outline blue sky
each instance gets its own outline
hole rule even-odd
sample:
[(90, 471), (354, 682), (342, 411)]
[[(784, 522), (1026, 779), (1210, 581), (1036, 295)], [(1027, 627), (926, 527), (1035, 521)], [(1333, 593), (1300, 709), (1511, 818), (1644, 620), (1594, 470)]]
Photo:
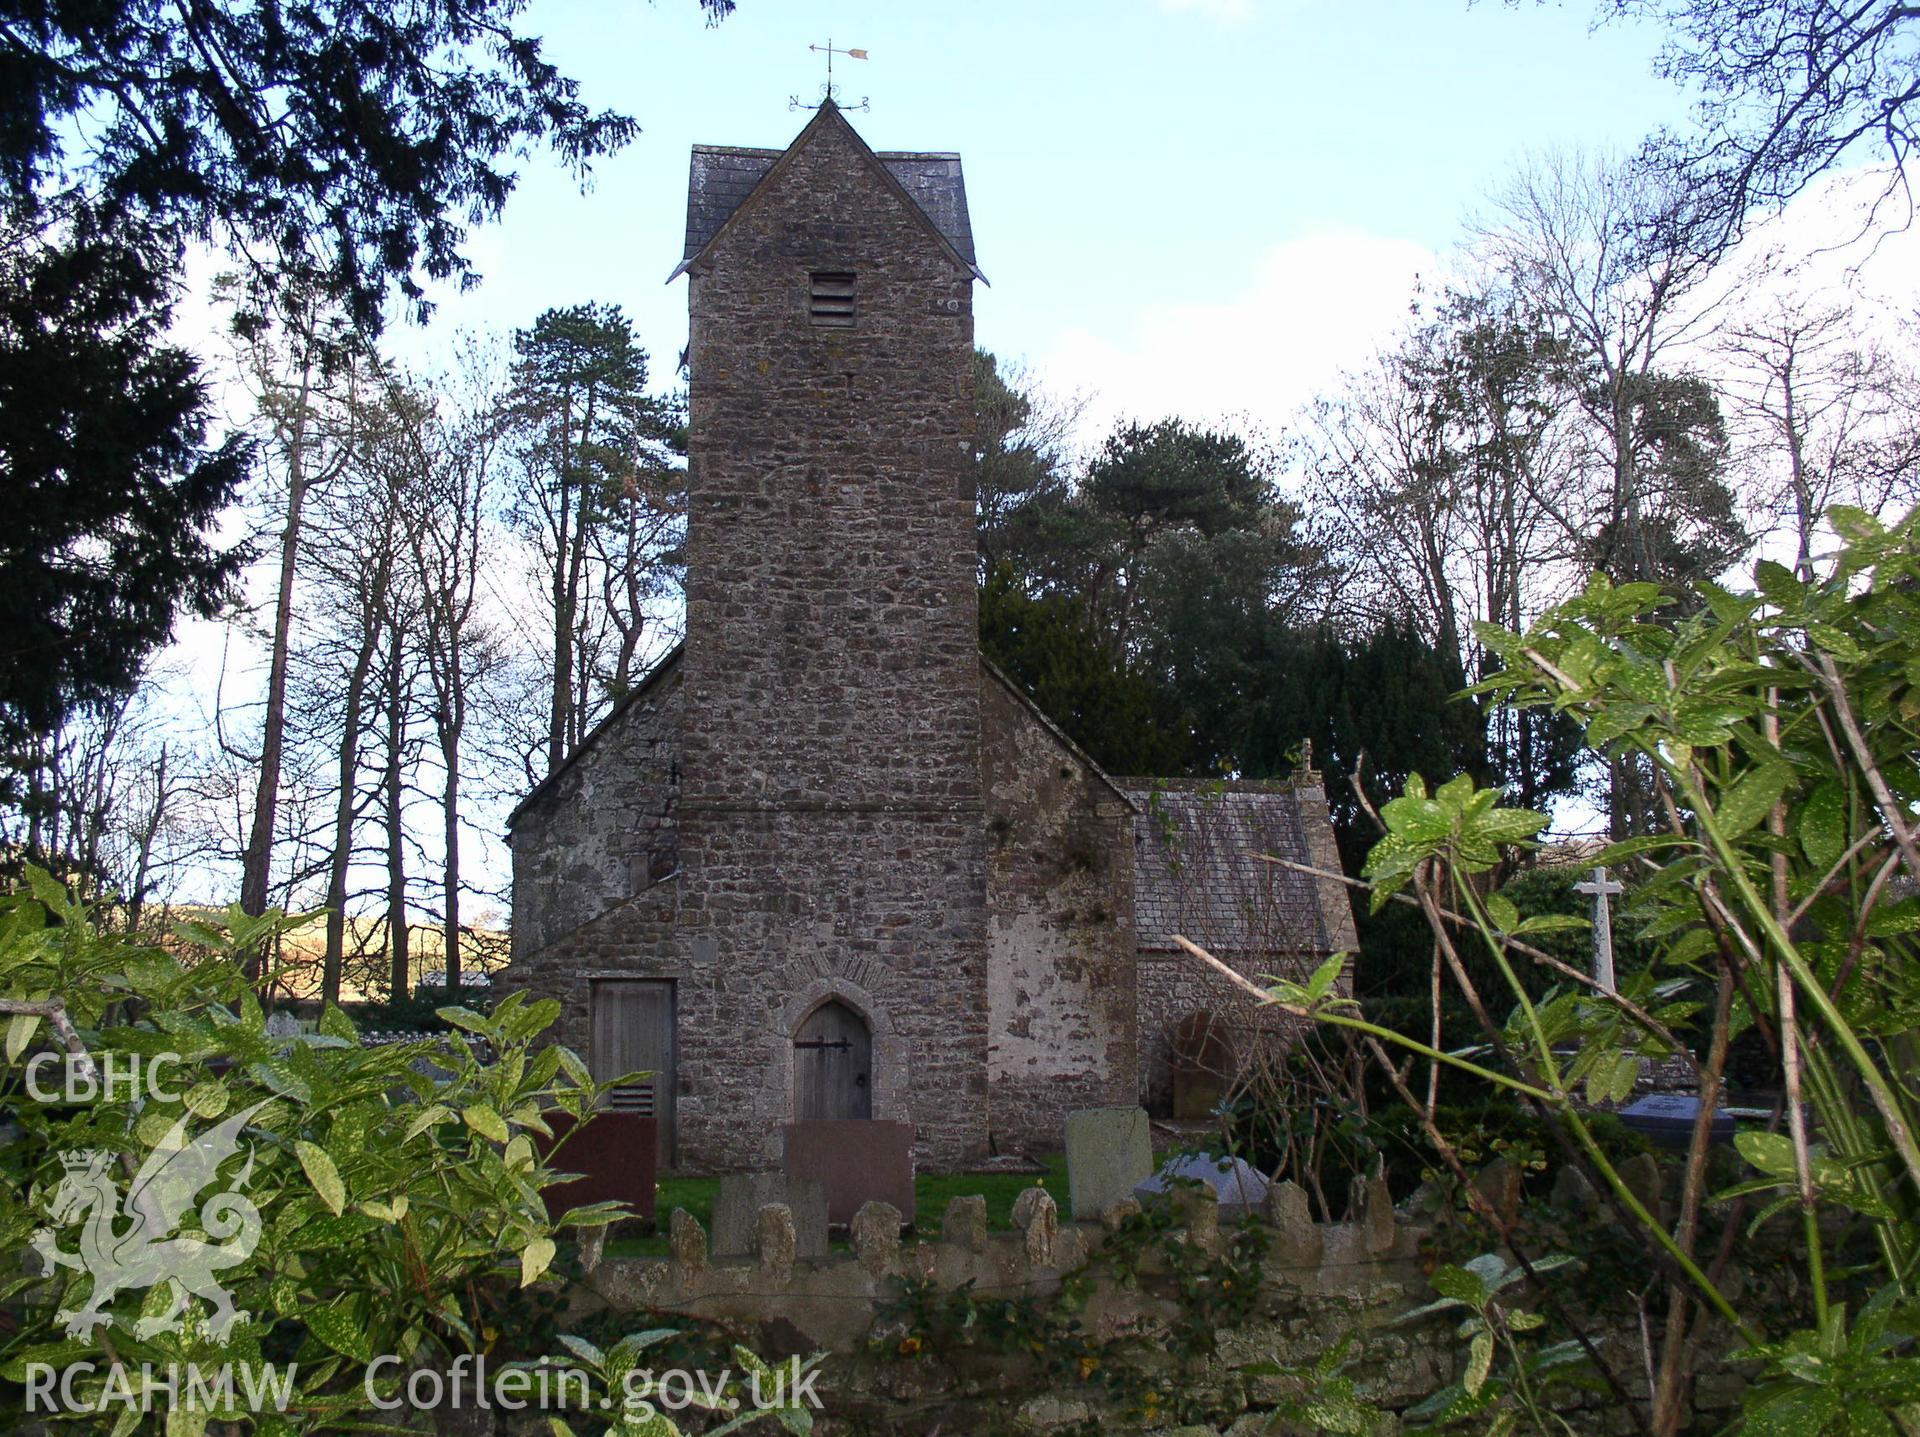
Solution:
[[(866, 47), (870, 62), (842, 62), (846, 96), (873, 100), (855, 124), (875, 148), (959, 150), (964, 157), (978, 251), (992, 286), (977, 293), (977, 339), (1063, 390), (1096, 390), (1113, 411), (1205, 407), (1279, 414), (1354, 358), (1405, 305), (1409, 281), (1454, 243), (1462, 217), (1523, 151), (1563, 144), (1633, 144), (1654, 122), (1682, 115), (1683, 100), (1649, 70), (1658, 35), (1616, 23), (1593, 31), (1589, 6), (1418, 0), (1362, 4), (1323, 0), (1110, 0), (1106, 3), (811, 3), (747, 0), (720, 26), (705, 26), (692, 0), (616, 5), (539, 0), (527, 20), (590, 101), (635, 115), (644, 132), (630, 148), (599, 166), (585, 196), (547, 157), (533, 157), (503, 223), (476, 233), (472, 250), (487, 279), (478, 292), (447, 298), (431, 331), (393, 336), (401, 351), (429, 355), (453, 326), (513, 328), (548, 306), (596, 299), (624, 305), (656, 358), (670, 365), (685, 339), (684, 285), (662, 283), (680, 254), (689, 145), (698, 142), (783, 146), (804, 122), (787, 97), (816, 98), (822, 71), (810, 40)], [(1197, 368), (1176, 351), (1252, 327), (1263, 343)]]
[[(1079, 438), (1089, 443), (1118, 417), (1227, 419), (1251, 432), (1277, 435), (1305, 402), (1337, 386), (1403, 323), (1419, 278), (1444, 280), (1466, 218), (1527, 153), (1574, 147), (1629, 149), (1656, 124), (1684, 119), (1686, 100), (1650, 70), (1659, 35), (1617, 23), (1593, 31), (1587, 0), (1562, 5), (1456, 0), (1119, 0), (1021, 4), (749, 0), (723, 25), (706, 27), (693, 0), (534, 0), (526, 20), (592, 104), (632, 113), (644, 128), (634, 145), (599, 165), (586, 195), (547, 155), (531, 156), (503, 221), (474, 232), (468, 249), (486, 279), (474, 292), (445, 294), (434, 325), (390, 332), (393, 353), (431, 366), (462, 328), (507, 333), (548, 307), (598, 300), (626, 308), (668, 384), (686, 333), (684, 282), (665, 283), (682, 252), (689, 147), (697, 142), (783, 147), (806, 121), (787, 98), (816, 99), (823, 69), (810, 40), (866, 47), (872, 59), (845, 65), (843, 96), (873, 101), (853, 122), (874, 148), (958, 150), (964, 158), (977, 250), (991, 286), (976, 290), (976, 339), (1056, 391), (1091, 399)], [(191, 708), (259, 684), (262, 656), (213, 624), (187, 623), (170, 659), (178, 700)], [(1903, 311), (1920, 287), (1920, 230), (1876, 251), (1879, 286)], [(1828, 190), (1788, 211), (1789, 236), (1830, 226), (1837, 209)], [(484, 814), (468, 871), (504, 882), (503, 854)], [(215, 316), (199, 305), (183, 317), (183, 337), (207, 345)], [(1804, 268), (1795, 284), (1834, 284)]]

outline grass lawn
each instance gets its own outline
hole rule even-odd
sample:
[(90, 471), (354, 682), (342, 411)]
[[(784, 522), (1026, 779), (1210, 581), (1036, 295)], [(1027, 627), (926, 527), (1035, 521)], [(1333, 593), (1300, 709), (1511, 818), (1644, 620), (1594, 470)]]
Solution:
[[(937, 1237), (945, 1207), (954, 1196), (985, 1196), (989, 1230), (1010, 1230), (1012, 1208), (1020, 1191), (1036, 1184), (1046, 1187), (1064, 1209), (1067, 1201), (1067, 1174), (1064, 1154), (1045, 1158), (1045, 1174), (925, 1174), (916, 1180), (916, 1208), (913, 1218), (916, 1233), (923, 1238)], [(608, 1243), (607, 1255), (618, 1257), (664, 1256), (669, 1252), (665, 1226), (674, 1208), (684, 1208), (711, 1233), (713, 1207), (720, 1181), (717, 1177), (666, 1177), (658, 1182), (656, 1204), (660, 1231), (649, 1235), (619, 1236)]]

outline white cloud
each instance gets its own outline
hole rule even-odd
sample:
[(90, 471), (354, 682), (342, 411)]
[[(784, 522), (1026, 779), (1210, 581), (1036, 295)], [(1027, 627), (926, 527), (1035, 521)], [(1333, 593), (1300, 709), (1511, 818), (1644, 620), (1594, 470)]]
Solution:
[(1406, 317), (1417, 279), (1440, 268), (1438, 258), (1419, 244), (1350, 230), (1325, 230), (1272, 245), (1257, 262), (1238, 294), (1224, 303), (1155, 305), (1137, 312), (1119, 333), (1095, 333), (1082, 327), (1066, 331), (1034, 365), (1040, 374), (1071, 379), (1072, 387), (1092, 393), (1082, 437), (1093, 440), (1122, 418), (1152, 419), (1171, 414), (1198, 420), (1244, 416), (1270, 431), (1280, 430), (1303, 404), (1334, 384), (1341, 370), (1361, 363)]

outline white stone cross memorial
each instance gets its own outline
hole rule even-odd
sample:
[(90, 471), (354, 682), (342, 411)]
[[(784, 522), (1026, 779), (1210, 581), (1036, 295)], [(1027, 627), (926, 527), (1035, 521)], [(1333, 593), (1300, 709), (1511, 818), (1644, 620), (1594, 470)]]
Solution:
[(1610, 880), (1605, 866), (1595, 866), (1591, 880), (1573, 885), (1576, 892), (1592, 895), (1594, 904), (1593, 931), (1593, 977), (1601, 988), (1611, 994), (1616, 990), (1609, 898), (1625, 891), (1619, 882)]

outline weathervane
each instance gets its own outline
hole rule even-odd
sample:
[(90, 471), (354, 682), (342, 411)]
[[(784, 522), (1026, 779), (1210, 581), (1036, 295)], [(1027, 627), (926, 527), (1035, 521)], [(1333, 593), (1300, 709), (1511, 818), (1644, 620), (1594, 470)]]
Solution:
[(836, 48), (830, 39), (825, 45), (809, 45), (809, 51), (826, 54), (827, 78), (821, 92), (822, 100), (821, 104), (804, 104), (797, 95), (790, 97), (790, 110), (817, 110), (823, 104), (831, 102), (844, 110), (867, 111), (871, 108), (869, 99), (863, 96), (858, 103), (850, 104), (842, 102), (836, 95), (833, 77), (833, 56), (841, 55), (851, 59), (864, 61), (869, 58), (866, 49), (852, 48)]

